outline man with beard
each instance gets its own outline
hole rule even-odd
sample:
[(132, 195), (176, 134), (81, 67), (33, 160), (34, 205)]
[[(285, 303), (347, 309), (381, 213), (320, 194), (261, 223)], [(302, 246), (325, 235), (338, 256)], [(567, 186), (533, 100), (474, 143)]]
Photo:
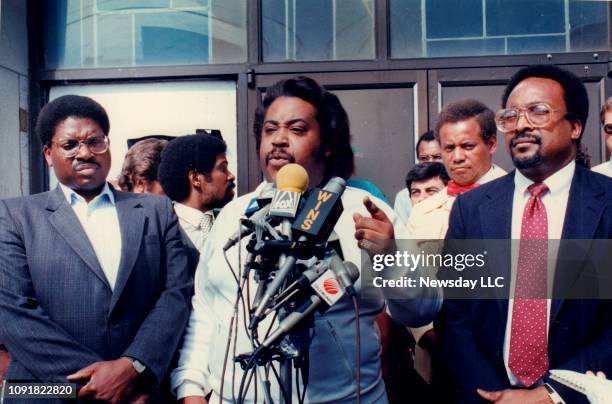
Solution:
[[(163, 378), (189, 315), (189, 293), (192, 285), (185, 270), (187, 262), (176, 219), (169, 201), (164, 197), (115, 191), (106, 181), (111, 163), (109, 144), (109, 119), (103, 107), (88, 97), (66, 95), (53, 100), (42, 109), (37, 120), (36, 131), (41, 140), (46, 161), (60, 183), (53, 191), (0, 202), (0, 337), (12, 356), (6, 379), (10, 382), (67, 383), (72, 382), (84, 385), (78, 393), (81, 398), (117, 403), (145, 397)], [(29, 403), (60, 401), (28, 399)]]
[(191, 274), (193, 274), (218, 210), (234, 198), (235, 178), (229, 169), (226, 154), (226, 143), (217, 137), (207, 134), (195, 134), (179, 137), (169, 142), (162, 153), (158, 176), (163, 189), (168, 197), (174, 202), (174, 209), (178, 217), (184, 243), (188, 246), (189, 252)]
[[(192, 314), (181, 351), (179, 365), (172, 375), (172, 384), (178, 398), (187, 403), (206, 403), (205, 396), (211, 394), (210, 403), (236, 401), (244, 371), (233, 360), (234, 355), (251, 351), (253, 347), (242, 322), (258, 287), (251, 270), (244, 292), (246, 303), (235, 306), (237, 287), (234, 271), (239, 269), (239, 253), (245, 258), (247, 242), (243, 242), (224, 251), (224, 245), (235, 230), (250, 201), (266, 187), (265, 182), (254, 192), (234, 200), (221, 211), (202, 256), (196, 275)], [(307, 170), (311, 187), (324, 185), (333, 175), (348, 179), (354, 169), (354, 156), (351, 148), (348, 116), (337, 97), (309, 78), (299, 77), (278, 82), (266, 90), (263, 104), (256, 112), (254, 130), (260, 163), (266, 182), (274, 181), (280, 169), (289, 163), (297, 163)], [(380, 344), (373, 319), (384, 309), (385, 301), (380, 297), (361, 299), (361, 288), (358, 282), (356, 288), (360, 302), (359, 317), (361, 344), (360, 363), (355, 358), (355, 315), (351, 300), (345, 295), (324, 313), (314, 312), (314, 327), (309, 330), (310, 339), (308, 375), (305, 395), (308, 402), (331, 403), (354, 403), (356, 399), (356, 367), (360, 367), (362, 403), (387, 403), (380, 365)], [(349, 186), (342, 195), (343, 212), (334, 228), (343, 258), (361, 266), (361, 248), (368, 248), (378, 240), (390, 240), (404, 229), (389, 206), (366, 192)], [(406, 300), (386, 302), (391, 316), (403, 325), (422, 325), (430, 321), (437, 312), (440, 303), (439, 299), (411, 299), (411, 297), (434, 297), (430, 290), (414, 289)], [(263, 393), (259, 376), (255, 376), (246, 390), (246, 402), (262, 401)], [(273, 320), (271, 314), (258, 326), (258, 334), (263, 337)], [(278, 402), (279, 385), (270, 371), (271, 390), (274, 402)], [(300, 260), (305, 266), (311, 266), (313, 260)], [(298, 385), (293, 389), (295, 403)]]
[[(494, 300), (445, 300), (439, 323), (445, 353), (456, 380), (460, 401), (477, 403), (483, 400), (507, 403), (560, 402), (575, 403), (586, 402), (586, 398), (551, 379), (548, 370), (557, 368), (584, 372), (591, 369), (609, 372), (612, 368), (612, 300), (571, 299), (557, 293), (569, 278), (576, 281), (593, 279), (579, 264), (562, 265), (579, 262), (580, 252), (575, 249), (554, 248), (549, 239), (612, 239), (612, 180), (588, 170), (575, 162), (588, 114), (588, 97), (583, 83), (572, 73), (551, 65), (537, 65), (521, 69), (510, 79), (502, 98), (502, 109), (496, 115), (497, 128), (506, 135), (506, 143), (517, 171), (458, 197), (452, 209), (447, 239), (517, 239), (521, 242), (513, 249), (509, 244), (487, 270), (504, 278), (509, 285), (509, 293)], [(549, 286), (555, 291), (552, 300), (548, 292)], [(547, 277), (552, 275), (553, 281), (547, 284)]]

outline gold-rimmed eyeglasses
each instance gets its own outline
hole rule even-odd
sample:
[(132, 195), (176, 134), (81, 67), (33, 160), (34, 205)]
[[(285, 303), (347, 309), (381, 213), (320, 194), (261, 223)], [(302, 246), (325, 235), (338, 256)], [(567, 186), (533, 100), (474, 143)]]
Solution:
[[(503, 133), (507, 133), (516, 130), (517, 125), (521, 115), (525, 117), (529, 124), (537, 128), (543, 127), (549, 124), (552, 120), (552, 116), (554, 112), (563, 112), (560, 110), (552, 108), (549, 104), (543, 103), (534, 103), (526, 107), (518, 108), (520, 107), (502, 109), (497, 112), (495, 118), (496, 125), (499, 131)], [(564, 118), (574, 114), (566, 112)]]
[(81, 141), (76, 139), (69, 139), (58, 142), (52, 141), (52, 143), (56, 145), (61, 155), (66, 158), (71, 158), (77, 155), (80, 149), (81, 145), (85, 145), (91, 153), (98, 154), (105, 153), (109, 148), (108, 136), (98, 135), (100, 136), (93, 136)]

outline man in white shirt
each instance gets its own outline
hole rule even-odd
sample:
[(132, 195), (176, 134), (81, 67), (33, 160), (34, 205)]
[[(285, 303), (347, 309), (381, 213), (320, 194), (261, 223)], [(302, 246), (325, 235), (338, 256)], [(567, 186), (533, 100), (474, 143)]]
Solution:
[[(609, 372), (612, 365), (612, 310), (610, 300), (573, 299), (557, 294), (550, 300), (549, 287), (556, 291), (567, 277), (583, 279), (581, 266), (562, 267), (553, 265), (569, 261), (579, 264), (580, 252), (570, 249), (555, 249), (550, 240), (610, 239), (612, 235), (612, 180), (591, 172), (577, 163), (577, 156), (588, 113), (588, 95), (580, 79), (571, 73), (552, 65), (536, 65), (521, 69), (511, 79), (502, 96), (502, 109), (496, 115), (497, 128), (504, 134), (516, 171), (457, 198), (451, 213), (447, 239), (519, 239), (517, 254), (511, 254), (510, 241), (504, 251), (507, 256), (490, 264), (488, 270), (510, 281), (509, 295), (493, 300), (445, 300), (439, 323), (445, 353), (456, 380), (458, 398), (464, 402), (521, 402), (583, 403), (586, 398), (551, 379), (548, 370), (557, 368), (583, 372), (593, 369)], [(547, 277), (552, 273), (554, 281), (548, 283)]]
[(162, 153), (158, 176), (162, 186), (167, 195), (174, 203), (174, 209), (178, 217), (184, 243), (188, 246), (190, 262), (191, 274), (195, 271), (199, 257), (214, 222), (215, 216), (214, 212), (227, 204), (234, 197), (235, 177), (229, 169), (226, 154), (226, 145), (224, 141), (215, 136), (207, 134), (195, 134), (176, 138), (170, 141)]
[[(419, 164), (433, 162), (441, 162), (442, 160), (439, 141), (435, 138), (433, 130), (424, 133), (420, 136), (415, 148), (416, 149), (417, 161)], [(394, 204), (394, 210), (402, 222), (407, 223), (413, 205), (409, 188), (404, 188), (396, 194)]]
[[(201, 259), (196, 274), (192, 314), (181, 351), (179, 366), (172, 374), (172, 385), (178, 396), (186, 403), (206, 403), (205, 396), (211, 394), (210, 403), (235, 402), (243, 370), (232, 361), (234, 355), (251, 351), (252, 346), (243, 326), (244, 311), (241, 304), (235, 306), (237, 287), (235, 278), (239, 252), (245, 253), (245, 242), (224, 251), (224, 244), (238, 227), (239, 220), (252, 199), (265, 187), (262, 183), (255, 192), (234, 200), (221, 211)], [(298, 163), (308, 171), (310, 186), (324, 185), (331, 176), (349, 178), (353, 172), (354, 158), (350, 143), (348, 116), (336, 96), (328, 92), (312, 79), (298, 77), (279, 82), (267, 89), (262, 107), (257, 110), (254, 128), (260, 164), (267, 182), (274, 181), (278, 171), (288, 163)], [(380, 343), (373, 320), (385, 308), (383, 298), (360, 299), (361, 350), (360, 363), (355, 363), (355, 318), (351, 300), (344, 296), (324, 313), (315, 313), (309, 352), (308, 384), (305, 393), (307, 402), (354, 403), (357, 396), (355, 367), (359, 365), (361, 376), (361, 398), (363, 403), (386, 403), (387, 399), (380, 369)], [(365, 249), (375, 240), (388, 240), (401, 233), (403, 227), (386, 204), (362, 190), (348, 186), (342, 196), (344, 210), (334, 228), (344, 259), (361, 266), (361, 252), (358, 245)], [(427, 291), (418, 290), (404, 301), (388, 301), (388, 311), (402, 325), (422, 325), (432, 320), (441, 301)], [(254, 380), (247, 389), (246, 402), (253, 403), (256, 394), (260, 401), (263, 393), (260, 384)], [(251, 274), (245, 288), (252, 301), (257, 285)], [(271, 371), (270, 379), (274, 401), (278, 399), (279, 387)], [(259, 326), (259, 336), (265, 335), (271, 319), (269, 315)], [(362, 289), (359, 282), (355, 285), (359, 296)], [(429, 299), (416, 299), (416, 297), (433, 297)]]
[[(608, 155), (612, 155), (612, 96), (606, 100), (606, 101), (602, 107), (600, 115), (602, 130)], [(599, 165), (592, 168), (592, 171), (600, 173), (607, 176), (612, 177), (612, 158), (608, 159), (610, 160), (604, 162)]]

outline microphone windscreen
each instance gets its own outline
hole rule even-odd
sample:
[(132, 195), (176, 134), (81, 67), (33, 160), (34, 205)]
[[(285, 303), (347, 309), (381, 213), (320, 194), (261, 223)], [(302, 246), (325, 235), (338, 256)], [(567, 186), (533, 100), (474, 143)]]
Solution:
[(276, 185), (279, 190), (284, 191), (303, 193), (308, 188), (309, 178), (308, 174), (302, 166), (298, 164), (291, 163), (284, 166), (280, 169), (276, 175)]

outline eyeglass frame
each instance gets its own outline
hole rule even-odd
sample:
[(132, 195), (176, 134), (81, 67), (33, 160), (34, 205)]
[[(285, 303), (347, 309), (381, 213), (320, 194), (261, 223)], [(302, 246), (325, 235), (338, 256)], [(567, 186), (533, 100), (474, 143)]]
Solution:
[[(519, 120), (522, 115), (529, 124), (536, 128), (540, 128), (544, 127), (552, 122), (552, 113), (557, 112), (562, 112), (561, 110), (553, 108), (550, 104), (543, 102), (537, 102), (529, 104), (527, 107), (522, 107), (506, 108), (498, 110), (495, 115), (495, 123), (498, 130), (502, 133), (509, 133), (515, 131)], [(531, 121), (527, 112), (529, 108), (536, 105), (543, 105), (547, 107), (550, 112), (547, 117), (549, 117), (547, 122), (542, 124), (536, 124)], [(518, 114), (516, 118), (516, 121), (513, 129), (509, 130), (503, 130), (498, 122), (499, 115), (503, 111), (507, 111), (509, 110), (517, 110)], [(572, 117), (577, 118), (576, 114), (571, 112), (566, 111), (562, 119), (567, 119)]]
[(106, 147), (103, 151), (97, 152), (93, 151), (88, 143), (91, 139), (99, 138), (100, 136), (97, 135), (86, 138), (85, 140), (79, 140), (72, 138), (68, 140), (78, 141), (78, 146), (76, 146), (70, 151), (66, 151), (59, 142), (51, 140), (51, 143), (56, 145), (60, 154), (65, 158), (72, 158), (76, 156), (79, 152), (82, 146), (86, 146), (89, 151), (93, 154), (97, 155), (106, 153), (109, 150), (110, 146), (109, 140), (107, 135), (102, 135), (103, 141)]
[(606, 133), (608, 135), (612, 135), (612, 123), (608, 123), (608, 124), (603, 125), (603, 128), (602, 126), (604, 133)]

